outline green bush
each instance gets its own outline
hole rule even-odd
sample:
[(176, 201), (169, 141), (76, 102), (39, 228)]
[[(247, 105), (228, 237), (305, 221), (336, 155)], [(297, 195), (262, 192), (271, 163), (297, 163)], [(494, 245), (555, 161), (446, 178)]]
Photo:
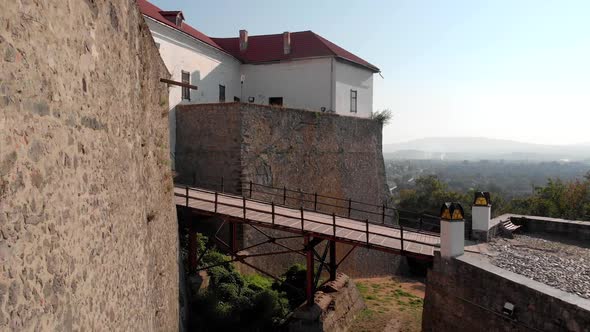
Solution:
[(371, 113), (371, 119), (375, 120), (381, 124), (384, 125), (389, 124), (393, 116), (392, 111), (388, 109), (385, 109), (380, 111), (375, 111)]
[(295, 308), (301, 304), (305, 299), (306, 279), (306, 267), (301, 264), (294, 264), (287, 270), (283, 276), (283, 280), (281, 283), (275, 282), (273, 285), (273, 289), (274, 289), (285, 294), (291, 308)]
[[(267, 331), (276, 330), (279, 324), (289, 312), (291, 300), (288, 294), (274, 287), (273, 280), (257, 274), (242, 276), (229, 261), (229, 257), (213, 249), (209, 249), (200, 262), (201, 267), (217, 265), (208, 269), (209, 281), (209, 286), (206, 290), (202, 290), (193, 296), (192, 305), (193, 314), (189, 316), (194, 317), (193, 325), (204, 331), (230, 330), (247, 331)], [(298, 266), (290, 269), (285, 275), (285, 279), (304, 287), (305, 279), (305, 268)], [(198, 236), (199, 250), (206, 250), (206, 237)], [(292, 294), (297, 294), (291, 290)]]

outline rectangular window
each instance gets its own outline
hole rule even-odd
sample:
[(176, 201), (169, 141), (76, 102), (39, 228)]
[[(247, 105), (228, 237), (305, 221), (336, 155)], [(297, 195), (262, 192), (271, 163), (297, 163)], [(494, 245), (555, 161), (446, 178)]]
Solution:
[(283, 104), (283, 97), (270, 97), (269, 100), (269, 105), (273, 105), (282, 106)]
[(357, 113), (357, 91), (355, 90), (351, 90), (350, 93), (350, 104), (351, 102), (350, 108), (350, 112)]
[[(186, 87), (182, 87), (182, 99), (185, 100), (189, 100), (190, 102), (190, 88)], [(190, 84), (190, 73), (188, 72), (182, 71), (182, 83)]]
[(223, 85), (219, 85), (219, 102), (225, 102), (225, 86)]

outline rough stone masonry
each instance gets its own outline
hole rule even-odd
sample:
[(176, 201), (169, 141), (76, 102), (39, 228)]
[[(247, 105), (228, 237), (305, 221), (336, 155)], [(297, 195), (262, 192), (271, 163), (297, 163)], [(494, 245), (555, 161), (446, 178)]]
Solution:
[(178, 329), (178, 242), (169, 158), (167, 118), (167, 89), (158, 79), (169, 76), (134, 1), (69, 0), (2, 0), (0, 15), (0, 330), (97, 331), (170, 331)]
[[(281, 188), (300, 189), (305, 192), (314, 192), (333, 197), (346, 198), (378, 205), (376, 219), (381, 220), (381, 204), (388, 198), (382, 149), (382, 125), (375, 120), (321, 113), (304, 110), (240, 103), (225, 103), (176, 106), (176, 160), (177, 182), (200, 185), (201, 181), (206, 184), (217, 181), (223, 176), (226, 191), (240, 194), (249, 181)], [(342, 272), (354, 277), (363, 276), (384, 275), (396, 272), (400, 265), (400, 257), (372, 250), (357, 248), (342, 265)], [(276, 274), (283, 273), (293, 262), (302, 262), (301, 256), (294, 254), (253, 258), (255, 265)], [(243, 235), (244, 247), (266, 240), (261, 234), (245, 225)], [(267, 244), (252, 249), (251, 253), (285, 250), (280, 247)], [(349, 245), (337, 245), (337, 255), (339, 259), (348, 253)], [(290, 199), (291, 205), (313, 208), (313, 204)], [(318, 210), (331, 213), (334, 209), (330, 206), (319, 204)], [(293, 248), (302, 247), (301, 239), (290, 241)], [(332, 200), (319, 198), (320, 203), (341, 204)], [(267, 200), (271, 197), (261, 197), (259, 193), (254, 193), (252, 197)], [(272, 236), (293, 235), (268, 231)], [(353, 211), (352, 216), (358, 218), (368, 217)], [(280, 190), (274, 194), (283, 195)], [(275, 201), (282, 201), (275, 196)]]

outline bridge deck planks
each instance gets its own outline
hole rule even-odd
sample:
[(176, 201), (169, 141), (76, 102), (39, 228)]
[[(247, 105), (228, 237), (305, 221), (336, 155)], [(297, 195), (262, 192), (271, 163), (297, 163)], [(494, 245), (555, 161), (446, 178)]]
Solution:
[[(404, 251), (424, 256), (433, 256), (434, 247), (439, 244), (440, 237), (403, 229)], [(369, 224), (369, 245), (396, 250), (401, 250), (401, 229), (389, 227), (376, 224)], [(336, 238), (347, 241), (358, 242), (362, 245), (367, 244), (366, 233), (367, 226), (365, 222), (336, 216)], [(333, 220), (331, 215), (310, 211), (304, 211), (304, 231), (333, 237)], [(301, 231), (301, 211), (297, 209), (275, 205), (275, 217), (274, 224), (295, 231)], [(243, 218), (244, 214), (243, 205), (244, 199), (240, 196), (219, 193), (217, 213), (236, 218)], [(246, 208), (259, 210), (257, 211), (246, 210), (246, 219), (259, 223), (272, 225), (272, 204), (246, 199)], [(215, 192), (199, 189), (198, 190), (190, 189), (188, 195), (195, 198), (189, 198), (189, 207), (195, 209), (208, 212), (215, 212)], [(175, 196), (175, 203), (180, 206), (186, 206), (186, 197)], [(175, 187), (175, 194), (186, 196), (186, 189), (182, 187)], [(223, 204), (235, 205), (229, 207)]]

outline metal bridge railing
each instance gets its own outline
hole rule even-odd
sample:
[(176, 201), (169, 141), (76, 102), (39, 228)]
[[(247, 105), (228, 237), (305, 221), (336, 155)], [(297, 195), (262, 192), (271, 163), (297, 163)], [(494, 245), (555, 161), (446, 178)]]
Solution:
[[(391, 207), (386, 204), (379, 205), (346, 198), (341, 198), (322, 194), (315, 192), (308, 192), (297, 189), (287, 188), (286, 186), (278, 187), (256, 183), (252, 181), (244, 182), (240, 181), (241, 195), (249, 198), (262, 197), (262, 201), (284, 206), (299, 207), (304, 207), (311, 211), (326, 213), (329, 209), (339, 217), (351, 218), (360, 215), (364, 216), (374, 223), (379, 223), (383, 225), (392, 224), (404, 225), (405, 227), (429, 234), (438, 234), (440, 230), (440, 217), (423, 213), (419, 213)], [(206, 179), (193, 177), (193, 187), (199, 185), (223, 193), (227, 184), (224, 177)]]
[[(276, 211), (276, 206), (274, 202), (268, 202), (260, 200), (241, 197), (241, 204), (234, 204), (220, 201), (219, 197), (226, 197), (235, 199), (240, 197), (240, 196), (186, 186), (183, 186), (185, 192), (182, 194), (175, 192), (175, 196), (184, 198), (184, 206), (191, 207), (190, 200), (201, 202), (212, 203), (212, 212), (222, 214), (228, 214), (240, 219), (269, 225), (274, 228), (289, 230), (295, 230), (303, 234), (307, 233), (316, 236), (326, 236), (340, 239), (341, 242), (347, 242), (365, 245), (368, 247), (381, 247), (396, 251), (405, 252), (404, 243), (412, 243), (434, 247), (433, 243), (425, 242), (411, 239), (404, 237), (404, 233), (410, 232), (414, 234), (421, 234), (433, 236), (438, 235), (427, 232), (412, 229), (410, 230), (404, 229), (403, 225), (396, 226), (372, 222), (368, 219), (363, 220), (350, 217), (339, 217), (347, 220), (359, 222), (359, 225), (364, 225), (363, 229), (348, 226), (336, 222), (337, 215), (335, 213), (329, 214), (319, 211), (308, 210), (302, 207), (299, 208), (300, 213), (298, 217), (282, 213)], [(400, 249), (371, 243), (371, 236), (376, 236), (400, 241)], [(355, 239), (351, 239), (344, 236), (340, 236), (336, 233), (341, 229), (357, 232), (364, 233), (364, 241), (361, 241), (359, 237)], [(332, 233), (323, 232), (319, 233), (306, 228), (305, 225), (311, 224), (318, 225), (330, 226)], [(399, 231), (399, 236), (397, 236), (371, 230), (370, 225), (375, 225), (382, 229), (393, 229)], [(331, 217), (332, 222), (328, 222), (309, 218), (310, 213), (326, 215)], [(247, 202), (257, 203), (270, 204), (270, 211), (248, 206)], [(211, 199), (189, 195), (191, 191), (206, 193), (214, 197)], [(262, 215), (270, 216), (270, 222), (258, 220), (256, 218), (260, 219)], [(291, 220), (296, 222), (289, 225), (284, 225), (284, 220)], [(240, 209), (230, 214), (228, 209)], [(247, 218), (254, 213), (259, 215), (253, 218)], [(277, 218), (283, 218), (282, 223), (277, 223)], [(280, 207), (294, 209), (290, 207), (279, 205)], [(293, 226), (298, 223), (298, 227)]]

